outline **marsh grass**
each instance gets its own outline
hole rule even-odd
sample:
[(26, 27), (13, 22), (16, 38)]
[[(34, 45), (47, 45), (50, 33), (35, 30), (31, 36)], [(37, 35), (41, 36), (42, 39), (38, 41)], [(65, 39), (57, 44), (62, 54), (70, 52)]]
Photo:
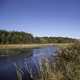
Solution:
[(64, 76), (64, 80), (80, 80), (80, 43), (76, 43), (71, 46), (61, 50), (62, 51), (58, 51), (58, 53), (56, 61), (56, 69), (59, 70), (61, 71), (59, 72), (62, 72)]
[(22, 80), (22, 74), (23, 72), (20, 68), (15, 62), (14, 65), (16, 69), (17, 80)]
[[(66, 48), (64, 48), (57, 52), (58, 53), (55, 57), (55, 59), (54, 58), (52, 63), (51, 64), (48, 58), (44, 56), (40, 59), (39, 63), (39, 67), (40, 71), (39, 69), (39, 74), (37, 74), (39, 77), (35, 79), (33, 76), (33, 80), (80, 80), (80, 44), (78, 43), (77, 45), (77, 43), (73, 45)], [(19, 71), (17, 71), (18, 80), (23, 80), (21, 79), (22, 75), (21, 77), (21, 71), (18, 70), (20, 69), (15, 69)], [(55, 60), (55, 62), (53, 61)]]
[(80, 43), (74, 43), (76, 44), (72, 44), (72, 45), (65, 48), (61, 48), (61, 50), (57, 52), (57, 56), (55, 56), (55, 63), (53, 60), (53, 63), (49, 63), (49, 60), (46, 58), (40, 59), (42, 60), (41, 63), (43, 65), (39, 65), (41, 66), (41, 73), (42, 77), (41, 80), (80, 80)]

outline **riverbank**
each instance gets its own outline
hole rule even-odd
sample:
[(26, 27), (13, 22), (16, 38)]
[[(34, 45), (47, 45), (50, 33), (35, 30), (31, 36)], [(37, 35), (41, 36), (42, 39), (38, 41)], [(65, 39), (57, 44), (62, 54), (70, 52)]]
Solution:
[(2, 45), (4, 44), (0, 45), (0, 49), (13, 49), (20, 48), (18, 49), (22, 48), (20, 49), (25, 48), (30, 48), (41, 47), (52, 46), (56, 46), (62, 48), (64, 48), (70, 45), (72, 45), (72, 43), (53, 43), (49, 44), (6, 44)]
[(18, 49), (22, 48), (20, 49), (25, 48), (30, 48), (41, 47), (45, 47), (50, 45), (54, 45), (52, 44), (6, 44), (4, 45), (0, 45), (0, 49), (13, 49), (20, 48)]

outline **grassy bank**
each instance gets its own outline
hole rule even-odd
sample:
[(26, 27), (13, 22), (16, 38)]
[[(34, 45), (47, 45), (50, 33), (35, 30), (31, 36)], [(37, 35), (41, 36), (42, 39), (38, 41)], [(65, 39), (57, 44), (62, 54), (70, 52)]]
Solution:
[(52, 44), (8, 44), (6, 45), (0, 45), (0, 49), (13, 49), (20, 48), (18, 49), (22, 48), (20, 49), (25, 48), (30, 48), (41, 47), (45, 47), (50, 45), (54, 45)]
[(31, 48), (40, 47), (53, 46), (64, 48), (68, 46), (72, 45), (72, 43), (52, 43), (50, 44), (4, 44), (0, 45), (0, 49), (10, 49), (23, 48)]

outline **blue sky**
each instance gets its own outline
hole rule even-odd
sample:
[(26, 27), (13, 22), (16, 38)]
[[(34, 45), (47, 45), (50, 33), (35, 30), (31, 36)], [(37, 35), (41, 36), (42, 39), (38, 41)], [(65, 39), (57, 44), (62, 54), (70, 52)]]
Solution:
[(35, 35), (33, 36), (62, 36), (69, 37), (80, 38), (80, 0), (0, 0), (0, 29), (11, 30), (22, 31), (29, 32), (33, 34)]

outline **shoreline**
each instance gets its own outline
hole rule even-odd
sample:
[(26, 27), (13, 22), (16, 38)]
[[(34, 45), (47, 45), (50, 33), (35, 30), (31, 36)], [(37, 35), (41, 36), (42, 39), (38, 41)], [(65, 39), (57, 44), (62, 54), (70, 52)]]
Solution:
[(53, 46), (53, 44), (2, 44), (1, 46), (0, 44), (0, 49), (16, 49), (19, 48), (17, 49), (28, 48), (33, 48), (40, 47)]
[(27, 48), (31, 48), (42, 47), (51, 46), (55, 46), (59, 47), (64, 48), (68, 46), (74, 44), (72, 43), (51, 43), (49, 44), (2, 44), (0, 45), (0, 49), (15, 49), (20, 48), (18, 49)]

